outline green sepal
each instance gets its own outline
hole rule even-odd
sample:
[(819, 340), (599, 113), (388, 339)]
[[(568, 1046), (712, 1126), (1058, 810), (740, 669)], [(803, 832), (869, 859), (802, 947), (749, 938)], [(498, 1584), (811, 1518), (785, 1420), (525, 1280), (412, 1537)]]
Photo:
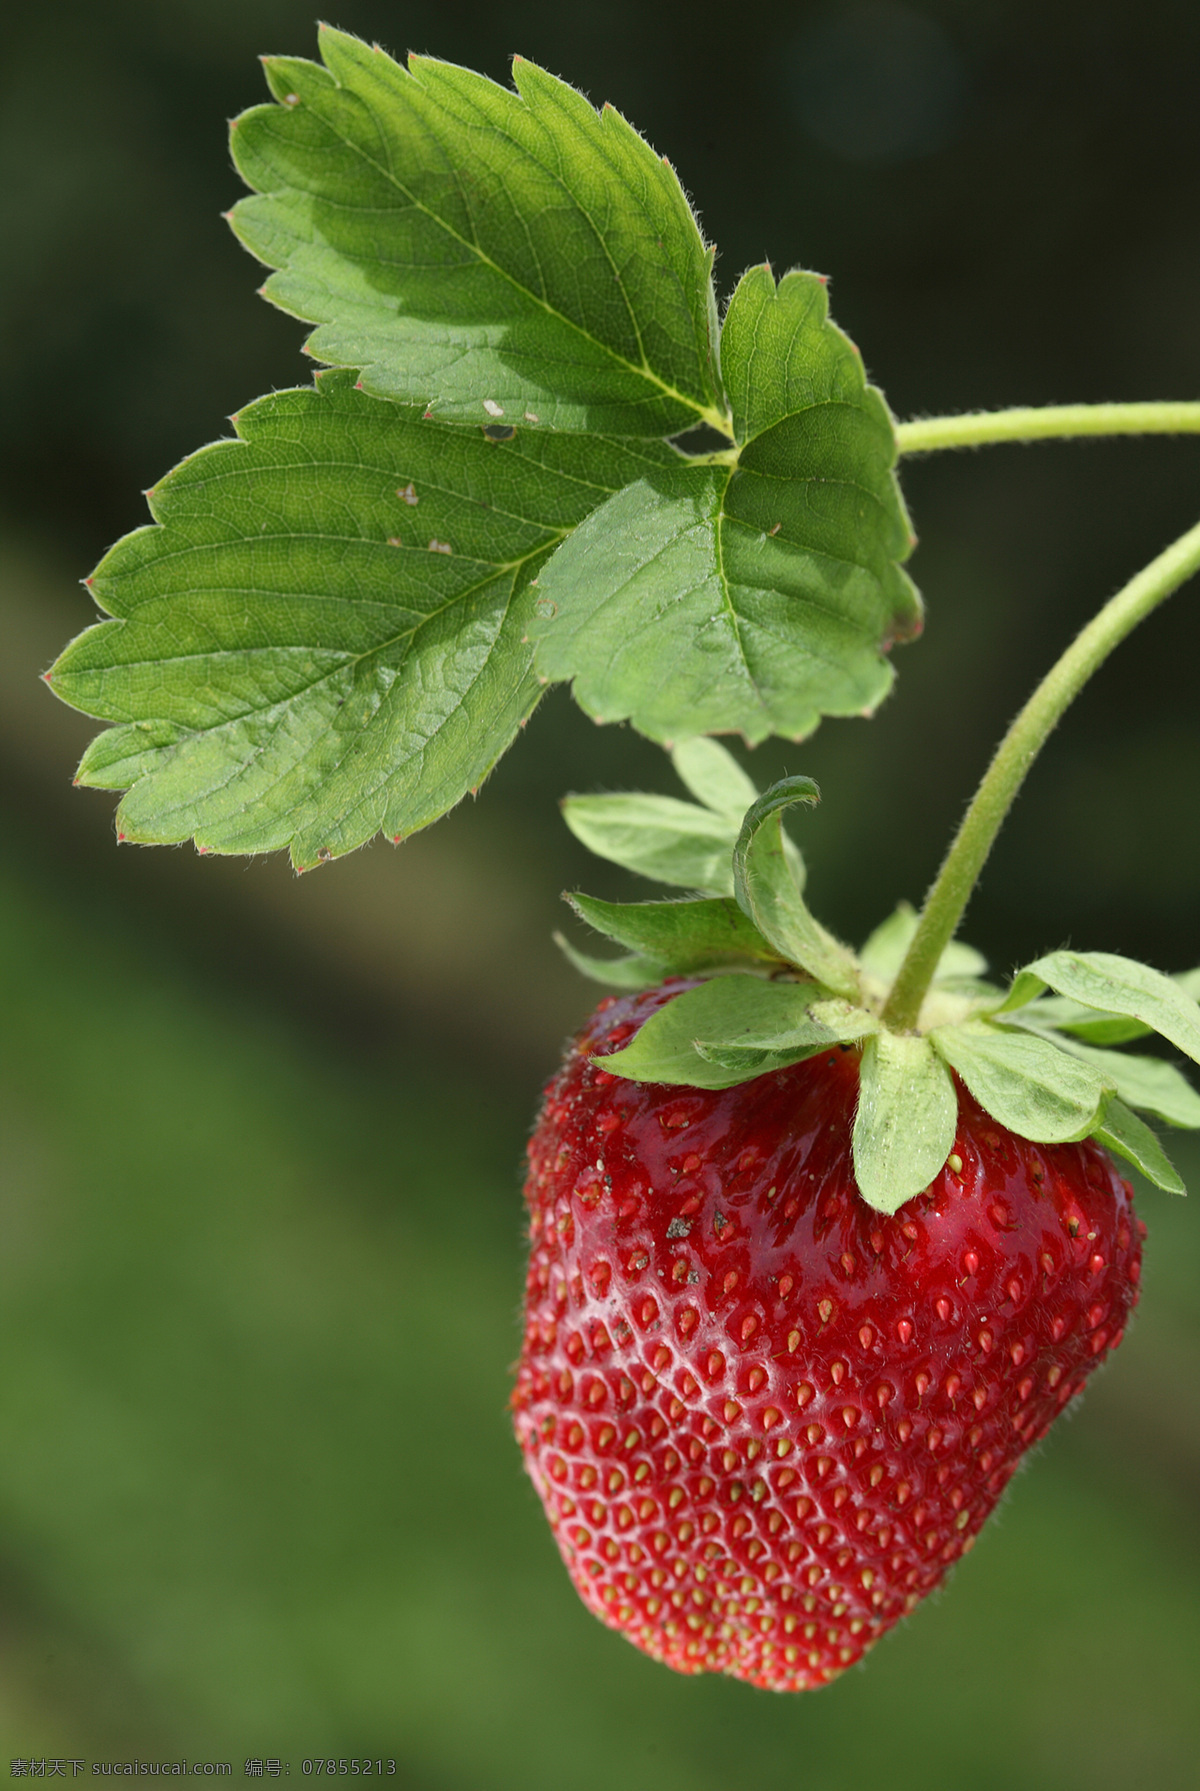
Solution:
[(779, 999), (764, 1005), (761, 1013), (743, 1029), (719, 1041), (697, 1038), (696, 1049), (707, 1059), (729, 1069), (742, 1068), (747, 1075), (757, 1075), (783, 1067), (831, 1044), (855, 1043), (880, 1030), (876, 1015), (839, 997), (813, 999), (813, 984), (774, 984), (768, 988), (801, 992), (788, 1002)]
[[(715, 977), (673, 998), (646, 1021), (630, 1044), (619, 1051), (594, 1060), (600, 1068), (636, 1081), (725, 1089), (753, 1079), (764, 1070), (742, 1063), (729, 1067), (698, 1051), (696, 1040), (704, 1040), (707, 1052), (730, 1043), (773, 1023), (799, 1025), (820, 991), (810, 983), (770, 983), (754, 976), (735, 973)], [(834, 1039), (828, 1031), (825, 1037), (796, 1050), (786, 1061), (795, 1062)]]
[[(878, 926), (864, 943), (858, 955), (863, 971), (889, 985), (897, 974), (917, 928), (919, 916), (910, 903), (901, 902), (889, 917)], [(955, 940), (948, 945), (942, 955), (933, 980), (939, 982), (948, 979), (977, 979), (987, 970), (987, 963), (983, 956), (971, 946)]]
[(676, 773), (695, 799), (713, 812), (736, 820), (739, 827), (746, 811), (758, 797), (758, 788), (729, 751), (715, 739), (700, 735), (678, 742), (671, 752), (672, 765)]
[(616, 904), (578, 893), (564, 896), (582, 920), (616, 942), (662, 964), (664, 975), (683, 974), (718, 965), (751, 962), (779, 965), (778, 956), (731, 898)]
[(1061, 951), (1046, 954), (1018, 972), (1008, 995), (996, 1011), (1000, 1015), (1026, 1006), (1047, 987), (1087, 1008), (1128, 1017), (1165, 1038), (1192, 1059), (1200, 1063), (1200, 1006), (1180, 983), (1144, 965), (1113, 953)]
[(892, 1215), (906, 1202), (923, 1191), (942, 1170), (955, 1140), (959, 1106), (952, 1078), (926, 1037), (880, 1031), (866, 1041), (862, 1056), (859, 1100), (853, 1130), (853, 1157), (855, 1177), (865, 1202), (882, 1213)]
[[(1095, 1048), (1066, 1035), (1042, 1035), (1055, 1047), (1088, 1064), (1100, 1074), (1119, 1099), (1130, 1107), (1151, 1113), (1167, 1123), (1183, 1128), (1200, 1128), (1200, 1096), (1174, 1065), (1159, 1058)], [(1020, 1023), (1020, 1016), (1014, 1016), (1014, 1023)]]
[(611, 959), (602, 959), (580, 951), (561, 932), (555, 932), (552, 936), (555, 943), (571, 965), (582, 975), (605, 986), (631, 991), (638, 991), (655, 986), (662, 981), (667, 972), (664, 966), (656, 960), (637, 954)]
[(740, 822), (674, 797), (636, 793), (625, 795), (577, 795), (566, 798), (560, 807), (569, 830), (594, 854), (646, 878), (723, 897), (733, 896), (732, 852)]
[[(1068, 1033), (1091, 1044), (1102, 1046), (1119, 1045), (1150, 1035), (1154, 1030), (1153, 1026), (1121, 1014), (1101, 1012), (1064, 996), (1042, 995), (1027, 1009), (1030, 1023)], [(1193, 1001), (1200, 1002), (1200, 968), (1173, 975), (1170, 979)], [(1026, 1023), (1023, 1013), (1020, 1024)]]
[(994, 1026), (978, 1019), (934, 1030), (929, 1036), (932, 1046), (961, 1079), (981, 1106), (1006, 1128), (1034, 1142), (1063, 1142), (1088, 1136), (1113, 1086), (1101, 1073), (1036, 1034)]
[(781, 813), (798, 802), (813, 806), (821, 799), (818, 787), (809, 777), (788, 777), (774, 784), (748, 809), (733, 852), (734, 894), (742, 910), (783, 959), (806, 971), (828, 990), (856, 1002), (860, 994), (856, 963), (851, 953), (828, 933), (809, 913), (784, 855)]
[(1185, 1196), (1186, 1188), (1176, 1169), (1167, 1156), (1156, 1134), (1118, 1098), (1108, 1100), (1101, 1122), (1089, 1134), (1101, 1145), (1125, 1159), (1157, 1186), (1168, 1192)]

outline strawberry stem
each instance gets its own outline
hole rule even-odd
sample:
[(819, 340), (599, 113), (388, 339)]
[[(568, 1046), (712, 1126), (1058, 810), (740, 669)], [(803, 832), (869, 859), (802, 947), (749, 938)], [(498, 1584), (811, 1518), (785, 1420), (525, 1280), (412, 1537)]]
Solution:
[(914, 453), (1011, 441), (1133, 434), (1174, 434), (1200, 432), (1200, 402), (1116, 403), (1017, 408), (914, 420), (894, 426), (900, 453)]
[(1200, 568), (1200, 524), (1196, 524), (1129, 581), (1082, 630), (1030, 697), (999, 745), (927, 897), (917, 928), (882, 1013), (883, 1023), (896, 1031), (910, 1031), (917, 1026), (920, 1011), (941, 955), (954, 936), (995, 837), (1034, 760), (1066, 708), (1110, 653), (1142, 620)]

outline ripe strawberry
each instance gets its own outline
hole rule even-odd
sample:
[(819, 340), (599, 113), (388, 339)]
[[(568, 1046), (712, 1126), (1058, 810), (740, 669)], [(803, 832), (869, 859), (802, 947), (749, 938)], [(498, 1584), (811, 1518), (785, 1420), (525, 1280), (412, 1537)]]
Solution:
[(601, 1005), (550, 1085), (528, 1155), (531, 1243), (524, 1344), (513, 1401), (518, 1438), (570, 1574), (588, 1607), (645, 1651), (682, 1672), (721, 1671), (771, 1689), (796, 1690), (828, 1683), (938, 1584), (987, 1519), (1016, 1466), (1120, 1338), (1137, 1294), (1143, 1228), (1109, 1156), (1092, 1142), (1037, 1146), (1002, 1129), (961, 1087), (954, 1155), (931, 1187), (889, 1219), (865, 1205), (852, 1179), (851, 1132), (858, 1091), (858, 1052), (844, 1047), (720, 1092), (634, 1082), (608, 1074), (589, 1060), (623, 1043), (687, 982)]

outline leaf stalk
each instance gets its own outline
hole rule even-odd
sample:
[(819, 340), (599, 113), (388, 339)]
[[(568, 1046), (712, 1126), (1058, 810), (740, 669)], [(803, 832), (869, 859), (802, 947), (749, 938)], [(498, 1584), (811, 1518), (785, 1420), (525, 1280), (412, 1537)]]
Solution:
[(902, 1032), (914, 1029), (941, 955), (954, 936), (994, 840), (1032, 764), (1060, 717), (1099, 666), (1138, 624), (1200, 568), (1200, 527), (1198, 523), (1159, 555), (1114, 595), (1083, 629), (1039, 685), (1011, 725), (997, 749), (927, 897), (918, 924), (881, 1016), (885, 1025)]
[(912, 420), (895, 426), (897, 444), (901, 455), (1008, 442), (1122, 435), (1200, 433), (1200, 402), (1170, 402), (1085, 404), (1018, 408)]

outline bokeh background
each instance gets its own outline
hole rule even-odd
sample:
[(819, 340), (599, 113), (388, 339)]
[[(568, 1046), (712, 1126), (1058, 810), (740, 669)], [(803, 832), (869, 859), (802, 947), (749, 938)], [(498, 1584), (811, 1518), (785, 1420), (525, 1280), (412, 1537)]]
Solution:
[[(1200, 1745), (1200, 1218), (1151, 1192), (1144, 1307), (1120, 1355), (1024, 1476), (952, 1586), (832, 1689), (796, 1700), (666, 1674), (592, 1621), (570, 1591), (508, 1433), (506, 1401), (521, 1285), (520, 1159), (540, 1084), (593, 1000), (551, 946), (565, 885), (630, 896), (617, 873), (584, 861), (556, 814), (564, 790), (673, 786), (663, 757), (625, 729), (598, 730), (551, 697), (479, 799), (399, 851), (380, 844), (297, 882), (284, 864), (115, 847), (110, 798), (69, 784), (89, 724), (56, 704), (35, 677), (92, 612), (78, 582), (111, 539), (145, 519), (140, 492), (260, 391), (306, 381), (298, 327), (253, 297), (260, 276), (219, 218), (240, 191), (224, 146), (225, 119), (262, 95), (257, 52), (316, 53), (308, 0), (47, 0), (5, 9), (1, 137), (0, 688), (3, 1089), (0, 1098), (0, 1739), (4, 1756), (245, 1758), (390, 1755), (414, 1791), (718, 1791), (743, 1782), (842, 1791), (878, 1784), (1060, 1791), (1193, 1787)], [(675, 162), (717, 244), (725, 291), (750, 260), (816, 267), (898, 416), (1009, 403), (1200, 396), (1200, 9), (1184, 0), (951, 0), (564, 5), (561, 0), (337, 0), (332, 23), (505, 76), (515, 50), (618, 106)], [(903, 895), (918, 900), (994, 739), (1033, 681), (1099, 601), (1197, 516), (1200, 441), (999, 448), (905, 467), (930, 618), (925, 640), (898, 653), (898, 691), (873, 722), (827, 723), (809, 744), (759, 749), (759, 774), (813, 773), (826, 799), (804, 830), (814, 906), (835, 929), (857, 940)], [(1061, 726), (995, 853), (965, 929), (1001, 968), (1067, 940), (1181, 968), (1200, 960), (1200, 590), (1193, 585), (1126, 644)]]

